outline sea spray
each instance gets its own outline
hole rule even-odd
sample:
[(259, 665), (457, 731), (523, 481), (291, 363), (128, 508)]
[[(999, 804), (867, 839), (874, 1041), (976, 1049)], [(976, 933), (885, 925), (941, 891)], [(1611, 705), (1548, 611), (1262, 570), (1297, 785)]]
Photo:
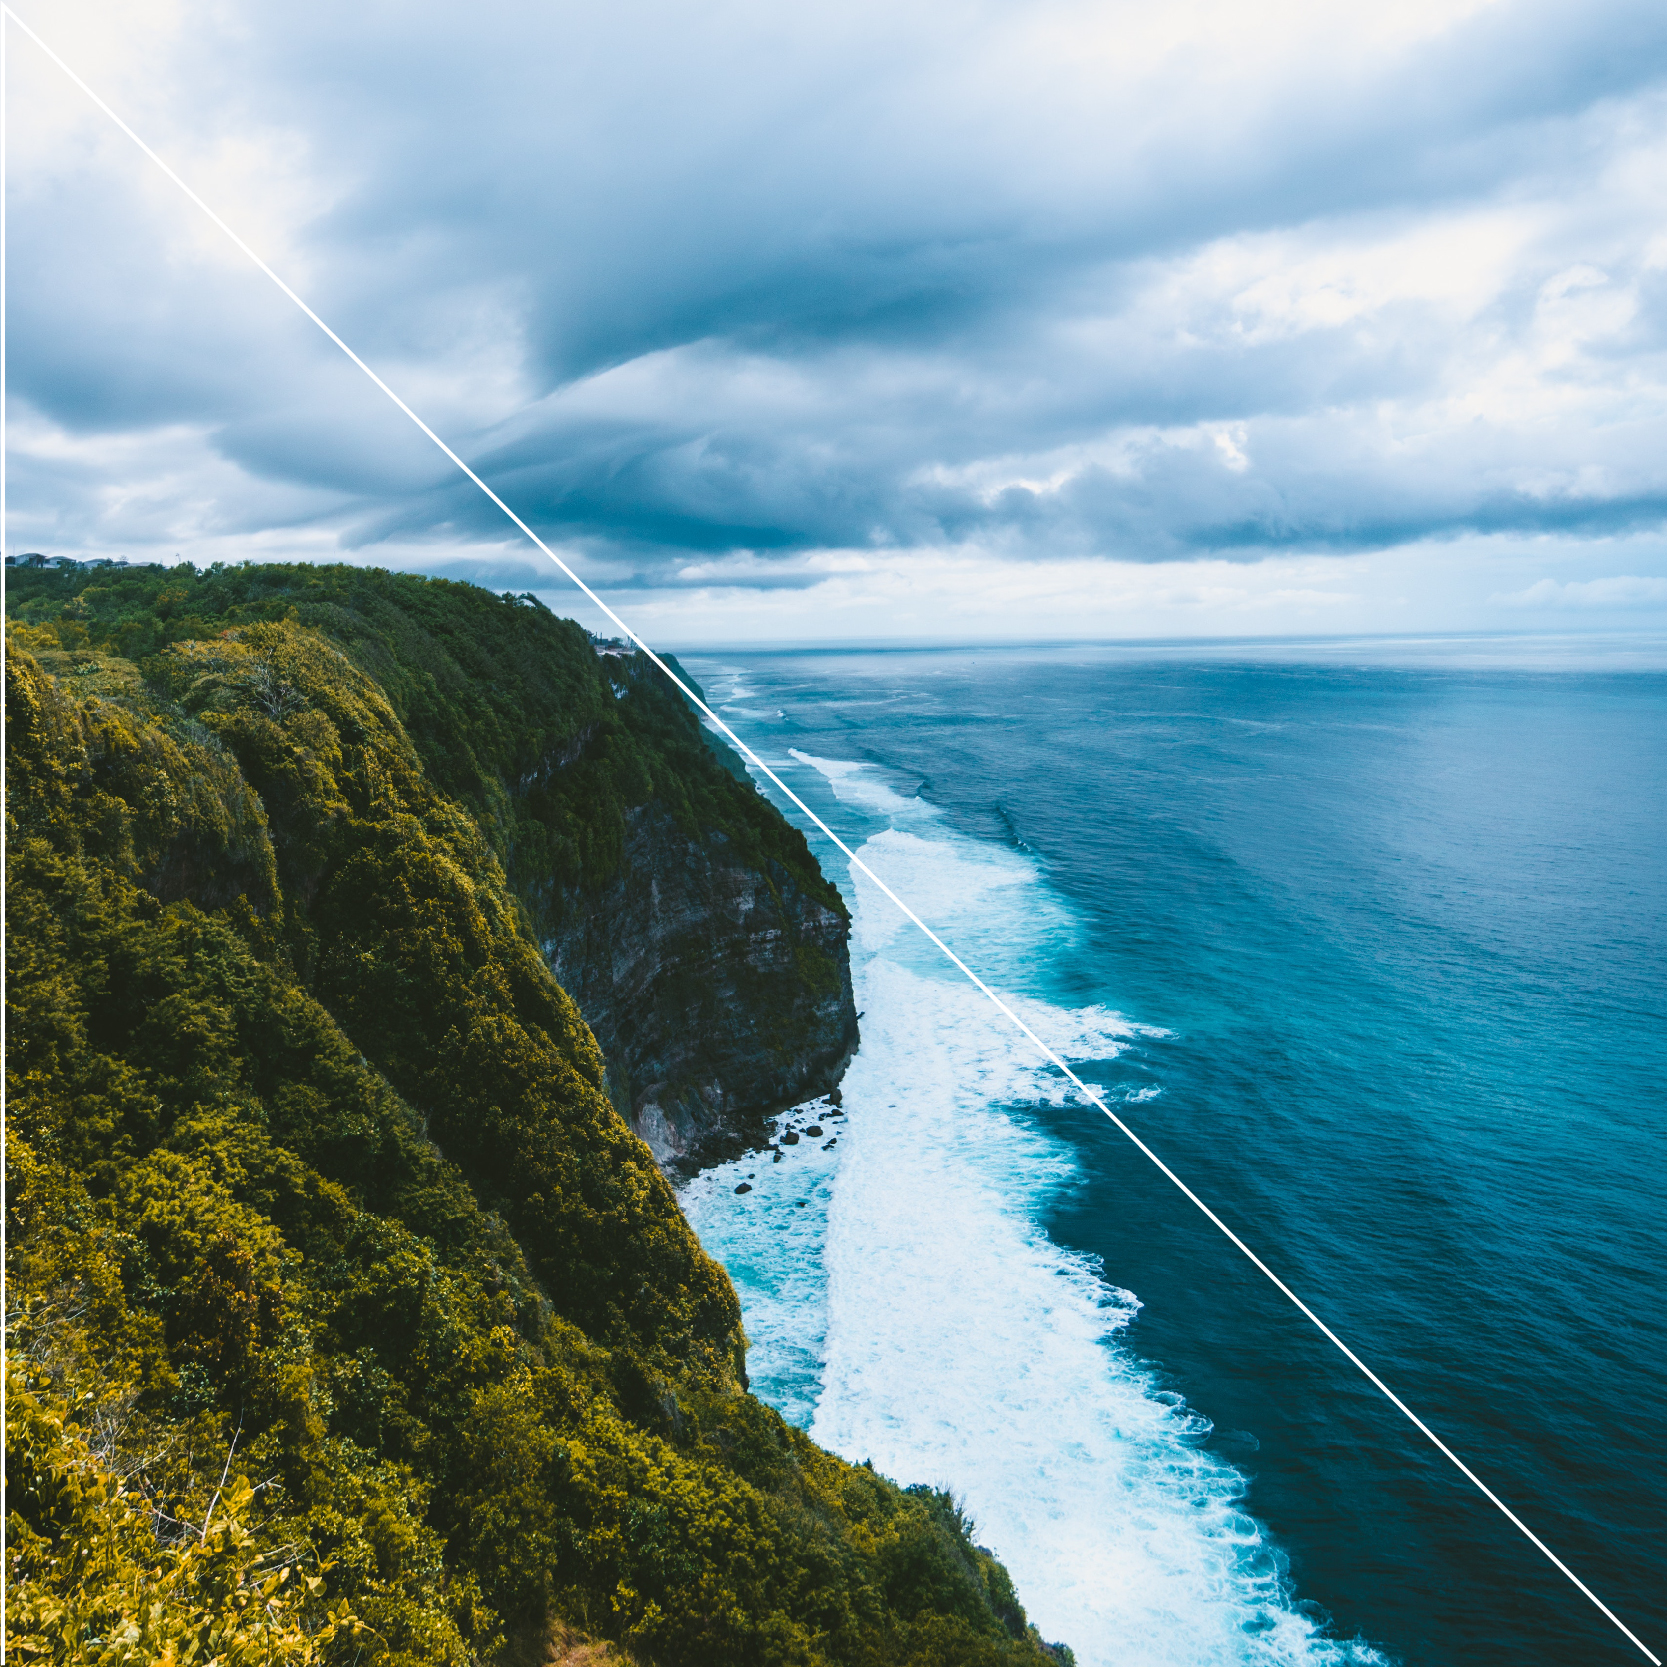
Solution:
[[(1072, 1152), (1038, 1125), (1035, 1108), (1064, 1104), (1066, 1087), (972, 986), (948, 969), (859, 870), (848, 878), (862, 1047), (843, 1084), (843, 1118), (819, 1102), (779, 1119), (777, 1132), (799, 1138), (699, 1177), (683, 1193), (692, 1221), (735, 1278), (744, 1303), (754, 1387), (827, 1446), (901, 1479), (952, 1489), (1011, 1572), (1037, 1626), (1071, 1645), (1083, 1666), (1381, 1662), (1375, 1650), (1330, 1639), (1293, 1599), (1281, 1553), (1241, 1504), (1246, 1479), (1202, 1444), (1210, 1431), (1120, 1338), (1140, 1304), (1094, 1261), (1052, 1243), (1040, 1223), (1077, 1174)], [(898, 792), (867, 765), (794, 753), (790, 761), (821, 774), (841, 803), (884, 825), (862, 844), (860, 856), (993, 979), (1042, 1038), (1072, 1060), (1107, 1062), (1137, 1028), (1101, 1007), (1071, 1011), (1022, 995), (1029, 966), (1075, 950), (1073, 924), (1027, 854), (955, 833), (928, 804)]]

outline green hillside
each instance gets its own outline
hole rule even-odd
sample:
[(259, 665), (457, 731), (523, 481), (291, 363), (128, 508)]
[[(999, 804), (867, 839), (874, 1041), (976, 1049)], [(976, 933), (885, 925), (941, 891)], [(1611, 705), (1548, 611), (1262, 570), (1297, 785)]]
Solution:
[(593, 1638), (646, 1663), (979, 1663), (1053, 1660), (949, 1498), (832, 1458), (746, 1392), (740, 1310), (726, 1274), (701, 1250), (650, 1154), (609, 1102), (597, 1044), (538, 951), (539, 919), (571, 876), (606, 876), (628, 808), (652, 798), (831, 895), (801, 837), (712, 756), (680, 700), (648, 685), (624, 700), (581, 632), (530, 603), (457, 585), (347, 568), (8, 574), (7, 682), (9, 1649), (18, 1661), (555, 1661)]

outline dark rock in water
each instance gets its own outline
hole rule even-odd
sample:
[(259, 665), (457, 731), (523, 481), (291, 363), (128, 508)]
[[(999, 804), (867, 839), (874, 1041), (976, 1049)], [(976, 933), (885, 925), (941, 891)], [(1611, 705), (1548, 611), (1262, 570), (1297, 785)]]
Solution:
[(836, 1086), (828, 1093), (827, 1098), (830, 1104), (836, 1107), (842, 1105), (842, 1091)]
[(827, 1141), (822, 1150), (831, 1150), (837, 1143), (837, 1136)]
[(773, 1162), (778, 1163), (782, 1161), (783, 1155), (778, 1147), (774, 1151)]
[(805, 1131), (806, 1135), (811, 1138), (817, 1138), (822, 1135), (823, 1129), (818, 1125), (811, 1125)]
[(800, 1139), (798, 1132), (793, 1130), (788, 1130), (781, 1137), (783, 1145), (790, 1145), (797, 1144)]
[(734, 1190), (736, 1194), (746, 1194), (753, 1190), (752, 1186), (748, 1183), (744, 1182), (736, 1186)]

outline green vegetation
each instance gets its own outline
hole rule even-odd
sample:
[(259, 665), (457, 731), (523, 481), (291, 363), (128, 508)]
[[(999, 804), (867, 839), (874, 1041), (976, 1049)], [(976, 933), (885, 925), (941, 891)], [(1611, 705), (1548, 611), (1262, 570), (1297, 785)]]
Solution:
[(7, 663), (9, 1650), (22, 1662), (544, 1660), (579, 1633), (656, 1664), (988, 1664), (1044, 1660), (1000, 1566), (975, 1546), (952, 1501), (835, 1460), (741, 1389), (744, 1345), (733, 1288), (688, 1230), (665, 1180), (607, 1099), (596, 1043), (537, 951), (537, 912), (560, 907), (561, 876), (607, 877), (627, 808), (652, 798), (828, 892), (799, 836), (712, 758), (683, 705), (637, 663), (598, 661), (578, 629), (528, 603), (460, 586), (347, 569), (12, 575)]
[(473, 586), (357, 568), (250, 564), (198, 573), (192, 569), (12, 570), (8, 577), (8, 614), (19, 624), (44, 626), (51, 648), (119, 656), (154, 676), (159, 657), (178, 643), (221, 641), (225, 630), (287, 621), (325, 637), (367, 675), (403, 729), (432, 788), (465, 809), (481, 829), (527, 911), (536, 936), (547, 936), (565, 888), (606, 882), (619, 862), (627, 809), (656, 798), (687, 828), (721, 829), (747, 861), (779, 863), (803, 889), (843, 916), (844, 904), (798, 834), (745, 783), (718, 767), (688, 709), (643, 657), (598, 659), (579, 625), (556, 617), (529, 596), (500, 598)]

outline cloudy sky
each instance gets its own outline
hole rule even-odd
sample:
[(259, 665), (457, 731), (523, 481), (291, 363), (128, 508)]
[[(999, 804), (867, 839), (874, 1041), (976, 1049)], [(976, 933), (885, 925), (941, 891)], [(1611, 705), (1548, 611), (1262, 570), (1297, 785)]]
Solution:
[[(14, 0), (14, 5), (485, 477), (654, 641), (703, 642), (1667, 628), (1667, 8), (1658, 0), (1200, 0), (1071, 2), (612, 0), (610, 5), (213, 0)], [(478, 577), (582, 614), (495, 509), (14, 29), (10, 35), (9, 549), (150, 559), (341, 558)]]

